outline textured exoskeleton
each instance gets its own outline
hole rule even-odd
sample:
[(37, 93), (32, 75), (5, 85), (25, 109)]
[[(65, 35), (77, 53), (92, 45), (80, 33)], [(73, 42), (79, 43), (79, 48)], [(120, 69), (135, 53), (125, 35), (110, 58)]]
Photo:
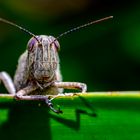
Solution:
[[(40, 35), (41, 36), (32, 37), (29, 41), (27, 45), (27, 50), (21, 55), (19, 59), (17, 69), (14, 78), (14, 83), (13, 83), (11, 78), (10, 77), (6, 72), (1, 72), (0, 74), (0, 78), (3, 82), (9, 93), (14, 94), (16, 99), (27, 100), (45, 100), (49, 106), (52, 105), (47, 96), (42, 96), (45, 95), (57, 95), (62, 93), (63, 89), (63, 88), (68, 89), (78, 89), (82, 91), (82, 92), (86, 92), (86, 85), (82, 83), (74, 82), (62, 82), (62, 78), (59, 65), (59, 58), (58, 53), (60, 46), (58, 41), (53, 37), (52, 36)], [(30, 95), (35, 95), (33, 96), (28, 96)], [(54, 111), (57, 112), (59, 111)]]

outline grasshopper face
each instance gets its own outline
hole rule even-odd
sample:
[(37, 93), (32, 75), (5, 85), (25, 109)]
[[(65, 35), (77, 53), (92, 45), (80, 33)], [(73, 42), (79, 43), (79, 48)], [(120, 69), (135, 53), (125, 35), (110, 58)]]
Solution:
[(41, 35), (40, 36), (36, 36), (39, 41), (39, 42), (33, 37), (30, 39), (27, 45), (28, 49), (28, 63), (29, 67), (30, 75), (31, 76), (35, 79), (40, 82), (44, 82), (44, 81), (48, 82), (52, 79), (53, 79), (55, 73), (57, 69), (57, 67), (59, 63), (58, 50), (60, 46), (57, 40), (55, 41), (54, 42), (55, 38), (51, 36)]

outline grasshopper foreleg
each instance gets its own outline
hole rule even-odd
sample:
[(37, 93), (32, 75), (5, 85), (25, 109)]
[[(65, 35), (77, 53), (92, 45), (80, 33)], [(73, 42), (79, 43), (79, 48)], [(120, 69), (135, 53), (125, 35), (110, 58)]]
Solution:
[(83, 93), (85, 93), (87, 91), (87, 87), (86, 84), (77, 82), (54, 82), (54, 86), (59, 87), (57, 88), (71, 89), (77, 89), (81, 91)]

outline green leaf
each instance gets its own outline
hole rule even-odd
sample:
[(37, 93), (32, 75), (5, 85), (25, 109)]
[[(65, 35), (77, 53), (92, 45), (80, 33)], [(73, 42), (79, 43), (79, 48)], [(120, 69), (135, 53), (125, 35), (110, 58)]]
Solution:
[(0, 140), (7, 140), (11, 139), (16, 140), (62, 140), (86, 140), (84, 139), (93, 140), (132, 140), (132, 139), (136, 140), (140, 139), (140, 92), (102, 92), (98, 93), (94, 93), (80, 94), (78, 96), (66, 97), (60, 97), (53, 100), (54, 107), (60, 106), (61, 110), (63, 110), (63, 114), (56, 114), (49, 110), (45, 103), (40, 101), (18, 101), (14, 100), (12, 96), (0, 95)]

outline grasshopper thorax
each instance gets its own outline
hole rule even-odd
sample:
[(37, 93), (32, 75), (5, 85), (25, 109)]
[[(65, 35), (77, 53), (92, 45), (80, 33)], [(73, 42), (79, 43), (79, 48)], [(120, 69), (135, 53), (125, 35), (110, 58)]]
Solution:
[(29, 41), (27, 45), (28, 51), (28, 63), (30, 71), (30, 76), (37, 80), (39, 82), (44, 82), (44, 81), (48, 82), (52, 79), (53, 79), (55, 73), (57, 69), (57, 67), (59, 63), (58, 51), (60, 47), (59, 43), (54, 37), (50, 36), (42, 35), (38, 35), (40, 36), (36, 36), (36, 38), (32, 37)]

